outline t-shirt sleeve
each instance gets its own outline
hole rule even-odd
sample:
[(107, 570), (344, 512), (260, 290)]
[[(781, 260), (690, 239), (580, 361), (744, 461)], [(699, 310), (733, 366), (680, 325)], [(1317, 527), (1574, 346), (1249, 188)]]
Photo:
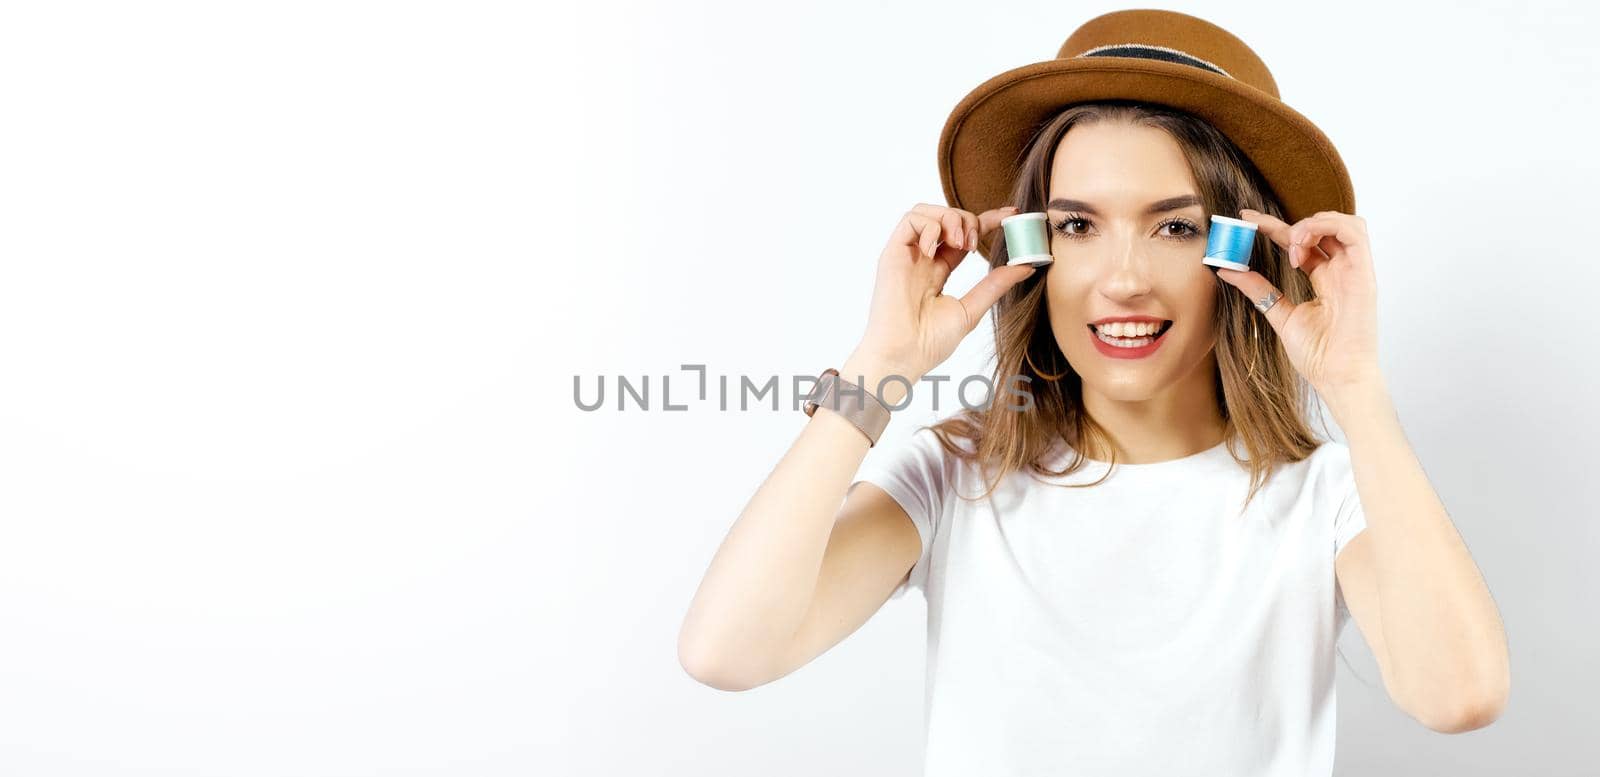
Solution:
[(1363, 508), (1356, 485), (1347, 445), (1338, 442), (1339, 463), (1336, 493), (1339, 495), (1339, 504), (1336, 512), (1334, 529), (1335, 539), (1334, 553), (1336, 557), (1353, 538), (1367, 527)]
[(889, 599), (898, 599), (913, 587), (925, 593), (936, 529), (943, 511), (949, 470), (947, 466), (946, 453), (929, 427), (920, 427), (908, 437), (892, 444), (875, 446), (864, 461), (855, 478), (855, 482), (870, 482), (883, 490), (899, 504), (918, 531), (921, 541), (921, 553), (911, 570), (908, 578), (895, 588)]
[[(1366, 528), (1364, 511), (1355, 482), (1348, 446), (1342, 443), (1328, 443), (1335, 446), (1333, 450), (1336, 456), (1331, 469), (1334, 476), (1332, 493), (1337, 505), (1334, 514), (1334, 555), (1335, 559), (1350, 541)], [(1348, 607), (1341, 588), (1335, 580), (1335, 604), (1341, 630), (1348, 617)]]

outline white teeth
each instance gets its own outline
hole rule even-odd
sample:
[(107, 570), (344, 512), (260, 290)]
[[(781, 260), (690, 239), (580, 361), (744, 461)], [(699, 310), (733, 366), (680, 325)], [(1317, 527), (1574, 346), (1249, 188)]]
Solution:
[(1098, 332), (1116, 337), (1140, 337), (1154, 335), (1160, 328), (1160, 323), (1144, 322), (1114, 322), (1097, 326)]
[(1096, 332), (1095, 336), (1104, 342), (1117, 347), (1132, 348), (1142, 347), (1154, 342), (1156, 338), (1152, 336), (1130, 338), (1112, 337), (1103, 332)]

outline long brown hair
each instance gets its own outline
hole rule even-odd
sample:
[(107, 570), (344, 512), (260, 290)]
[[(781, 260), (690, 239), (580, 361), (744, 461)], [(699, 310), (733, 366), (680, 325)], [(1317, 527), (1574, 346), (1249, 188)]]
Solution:
[[(1098, 486), (1115, 469), (1116, 455), (1105, 429), (1086, 413), (1082, 400), (1082, 382), (1058, 347), (1046, 313), (1043, 273), (1036, 273), (1010, 289), (995, 305), (994, 395), (1011, 376), (1026, 376), (1035, 407), (1023, 412), (995, 400), (982, 408), (971, 408), (931, 425), (942, 446), (955, 457), (981, 465), (988, 487), (978, 498), (987, 497), (1008, 474), (1023, 470), (1050, 477), (1073, 473), (1086, 466), (1085, 441), (1097, 442), (1110, 453), (1110, 467), (1098, 481), (1068, 487)], [(1292, 367), (1276, 334), (1240, 291), (1218, 277), (1216, 282), (1216, 386), (1229, 454), (1252, 473), (1246, 506), (1279, 463), (1301, 461), (1320, 445), (1305, 419), (1313, 391)], [(1162, 129), (1176, 140), (1189, 163), (1207, 214), (1234, 214), (1246, 207), (1284, 219), (1280, 203), (1258, 171), (1229, 139), (1204, 120), (1182, 111), (1148, 103), (1121, 100), (1074, 104), (1043, 124), (1025, 149), (1009, 202), (1024, 212), (1045, 211), (1053, 158), (1060, 141), (1072, 127), (1093, 122), (1120, 121)], [(1289, 266), (1285, 252), (1269, 239), (1256, 240), (1250, 265), (1295, 304), (1315, 296), (1305, 274)], [(1041, 462), (1060, 440), (1070, 446), (1074, 455), (1062, 470), (1051, 470)], [(990, 256), (992, 267), (1008, 261), (1002, 245)], [(962, 438), (971, 445), (957, 445), (953, 438)]]

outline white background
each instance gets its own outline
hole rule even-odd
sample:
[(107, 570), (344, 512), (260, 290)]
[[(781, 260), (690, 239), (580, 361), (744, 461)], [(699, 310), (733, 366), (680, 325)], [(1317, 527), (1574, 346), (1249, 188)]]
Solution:
[[(861, 332), (876, 256), (898, 216), (917, 201), (941, 203), (934, 146), (948, 110), (989, 75), (1051, 56), (1076, 25), (1117, 5), (1042, 3), (884, 4), (70, 3), (7, 4), (0, 27), (0, 775), (917, 774), (921, 763), (924, 603), (907, 596), (806, 668), (742, 695), (698, 686), (676, 664), (682, 614), (725, 530), (804, 423), (797, 411), (723, 411), (693, 398), (679, 364), (702, 363), (715, 376), (809, 374), (842, 361)], [(1592, 771), (1596, 707), (1596, 365), (1596, 18), (1593, 4), (1345, 4), (1296, 8), (1266, 2), (1182, 6), (1239, 34), (1270, 64), (1286, 100), (1325, 129), (1349, 164), (1378, 263), (1384, 367), (1406, 431), (1491, 585), (1509, 626), (1514, 676), (1511, 706), (1491, 728), (1455, 737), (1430, 733), (1388, 704), (1354, 628), (1343, 645), (1359, 675), (1341, 668), (1339, 774), (1575, 775)], [(572, 381), (651, 376), (651, 410), (577, 410)], [(938, 373), (983, 373), (987, 324)], [(922, 394), (884, 443), (934, 417)], [(661, 411), (661, 376), (670, 374), (684, 412)], [(974, 260), (949, 282), (959, 293), (981, 274)]]

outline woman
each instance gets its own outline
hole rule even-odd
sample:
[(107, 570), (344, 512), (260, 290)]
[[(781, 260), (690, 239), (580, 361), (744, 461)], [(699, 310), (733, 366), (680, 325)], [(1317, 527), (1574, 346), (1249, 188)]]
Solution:
[[(951, 207), (919, 204), (901, 219), (881, 257), (865, 335), (838, 370), (840, 381), (878, 393), (860, 405), (823, 404), (733, 525), (693, 601), (680, 636), (680, 661), (702, 683), (746, 690), (789, 674), (853, 632), (890, 597), (918, 587), (928, 598), (927, 774), (1330, 774), (1334, 757), (1334, 641), (1352, 616), (1377, 659), (1391, 700), (1425, 726), (1447, 733), (1482, 727), (1499, 715), (1509, 690), (1508, 650), (1497, 610), (1477, 569), (1404, 437), (1378, 367), (1373, 256), (1342, 162), (1318, 129), (1278, 101), (1275, 82), (1252, 52), (1228, 32), (1182, 13), (1141, 10), (1109, 13), (1078, 28), (1056, 59), (1008, 72), (977, 88), (953, 113), (941, 141), (941, 172)], [(880, 417), (946, 357), (991, 307), (995, 310), (995, 403), (953, 414), (862, 468)], [(1005, 215), (1046, 211), (1053, 264), (1011, 267), (992, 233)], [(1211, 214), (1237, 215), (1260, 229), (1248, 273), (1202, 265)], [(940, 293), (952, 268), (977, 249), (993, 269), (961, 298)], [(1314, 389), (1343, 428), (1348, 444), (1316, 439), (1306, 420)], [(997, 399), (1009, 376), (1023, 376), (1031, 402)]]

